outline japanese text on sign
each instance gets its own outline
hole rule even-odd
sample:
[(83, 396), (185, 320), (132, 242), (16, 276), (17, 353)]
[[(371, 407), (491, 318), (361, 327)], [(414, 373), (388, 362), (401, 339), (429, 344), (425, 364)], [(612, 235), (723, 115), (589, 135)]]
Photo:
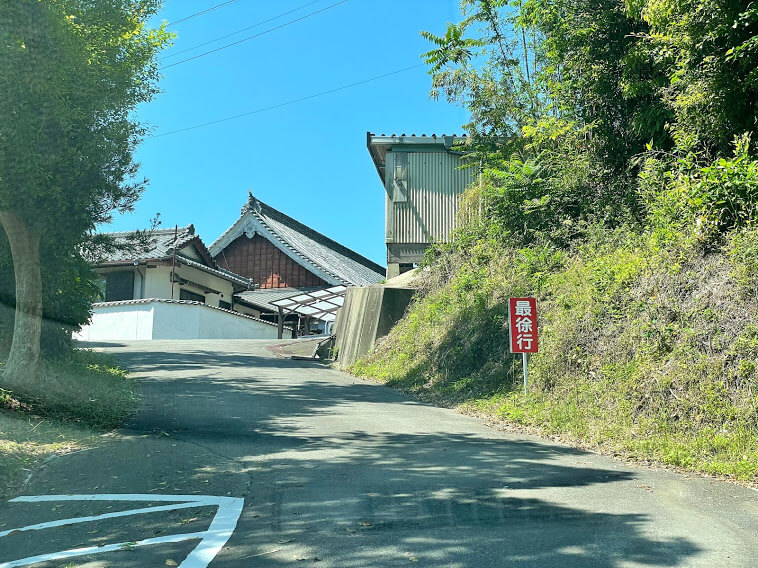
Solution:
[(509, 298), (509, 316), (510, 350), (513, 353), (536, 353), (538, 350), (537, 319), (536, 300), (533, 298)]

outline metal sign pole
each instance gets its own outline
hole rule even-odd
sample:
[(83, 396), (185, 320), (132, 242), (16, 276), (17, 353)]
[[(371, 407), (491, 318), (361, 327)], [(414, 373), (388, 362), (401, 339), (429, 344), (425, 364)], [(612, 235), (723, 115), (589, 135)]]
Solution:
[(522, 355), (523, 357), (522, 363), (523, 367), (524, 383), (524, 395), (527, 395), (528, 391), (528, 355), (525, 351)]

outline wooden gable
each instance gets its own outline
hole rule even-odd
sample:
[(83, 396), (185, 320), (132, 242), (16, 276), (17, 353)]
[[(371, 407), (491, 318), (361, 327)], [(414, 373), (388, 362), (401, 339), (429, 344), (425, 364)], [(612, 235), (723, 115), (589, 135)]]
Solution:
[(293, 287), (330, 286), (324, 280), (285, 254), (268, 240), (257, 234), (250, 239), (243, 233), (222, 250), (214, 259), (220, 267), (251, 279), (263, 289)]

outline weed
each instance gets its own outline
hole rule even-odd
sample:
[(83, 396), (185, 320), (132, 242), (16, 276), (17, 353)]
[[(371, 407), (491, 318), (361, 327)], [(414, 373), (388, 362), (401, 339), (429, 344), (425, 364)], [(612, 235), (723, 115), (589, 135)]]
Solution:
[(135, 410), (137, 401), (136, 388), (132, 381), (128, 379), (126, 371), (120, 368), (114, 359), (106, 355), (84, 350), (78, 350), (70, 353), (67, 357), (44, 362), (44, 377), (39, 390), (33, 392), (17, 393), (5, 391), (14, 399), (35, 413), (49, 417), (76, 422), (93, 427), (108, 429), (118, 426), (129, 413)]

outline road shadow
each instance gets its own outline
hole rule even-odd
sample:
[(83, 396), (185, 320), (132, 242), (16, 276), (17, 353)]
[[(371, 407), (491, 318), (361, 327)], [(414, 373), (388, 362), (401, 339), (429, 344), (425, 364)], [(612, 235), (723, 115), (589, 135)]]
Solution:
[[(641, 507), (617, 501), (619, 495), (645, 494), (635, 486), (635, 474), (621, 467), (600, 466), (581, 450), (533, 440), (477, 431), (457, 431), (431, 423), (433, 414), (442, 412), (385, 387), (357, 381), (336, 372), (304, 363), (249, 353), (224, 353), (202, 348), (180, 353), (158, 353), (135, 349), (122, 360), (142, 376), (143, 406), (122, 431), (131, 444), (116, 444), (59, 460), (47, 473), (58, 491), (76, 491), (76, 479), (66, 486), (63, 471), (84, 471), (99, 491), (122, 492), (136, 491), (121, 471), (147, 462), (139, 491), (149, 491), (151, 483), (163, 492), (246, 495), (246, 505), (234, 536), (217, 560), (218, 566), (277, 566), (303, 562), (344, 568), (402, 566), (494, 567), (498, 566), (623, 568), (630, 565), (671, 567), (690, 564), (702, 549), (674, 526), (663, 531)], [(382, 425), (387, 412), (400, 414), (415, 422), (405, 429)], [(586, 505), (576, 498), (580, 489)]]

